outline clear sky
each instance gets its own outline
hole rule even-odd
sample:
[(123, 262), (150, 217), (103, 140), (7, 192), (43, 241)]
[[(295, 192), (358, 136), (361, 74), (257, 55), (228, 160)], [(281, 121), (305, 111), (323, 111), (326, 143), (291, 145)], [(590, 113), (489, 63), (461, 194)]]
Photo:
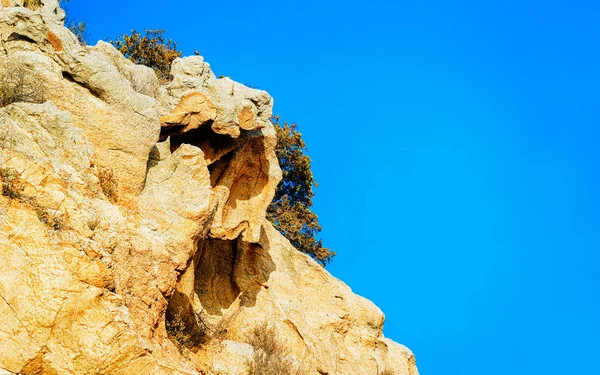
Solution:
[(409, 1), (233, 1), (71, 0), (71, 15), (88, 20), (92, 39), (114, 38), (134, 28), (163, 28), (187, 55), (198, 49), (216, 73), (268, 91), (275, 97), (275, 111), (286, 121), (297, 122), (308, 144), (318, 182), (315, 209), (323, 226), (322, 239), (339, 254), (328, 269), (362, 295), (374, 301), (386, 313), (385, 335), (413, 349), (422, 375), (529, 375), (600, 374), (600, 21), (600, 4), (596, 1), (560, 0), (449, 1), (441, 0)]

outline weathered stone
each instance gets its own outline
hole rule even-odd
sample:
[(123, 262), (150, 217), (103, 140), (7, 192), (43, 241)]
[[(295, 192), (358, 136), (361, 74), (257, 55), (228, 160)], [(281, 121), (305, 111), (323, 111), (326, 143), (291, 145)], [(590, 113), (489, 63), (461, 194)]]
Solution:
[(173, 81), (160, 90), (160, 98), (167, 107), (174, 108), (170, 114), (161, 121), (168, 126), (179, 124), (185, 126), (185, 121), (177, 121), (178, 117), (173, 115), (178, 114), (179, 118), (187, 120), (186, 113), (193, 115), (194, 111), (186, 110), (181, 100), (191, 94), (201, 93), (207, 98), (208, 102), (216, 106), (216, 116), (211, 115), (212, 127), (213, 131), (219, 134), (225, 134), (235, 138), (240, 135), (240, 130), (256, 130), (269, 126), (272, 113), (272, 99), (265, 91), (249, 88), (228, 78), (216, 79), (209, 66), (200, 56), (175, 59), (171, 71)]
[[(129, 294), (136, 291), (133, 287), (121, 294), (115, 292), (115, 286), (125, 269), (136, 266), (113, 259), (113, 252), (119, 248), (118, 238), (136, 239), (149, 230), (145, 227), (125, 224), (131, 217), (127, 218), (103, 197), (90, 158), (93, 152), (81, 129), (74, 126), (68, 113), (49, 103), (43, 104), (14, 104), (0, 110), (3, 125), (0, 129), (0, 172), (3, 187), (0, 199), (0, 264), (4, 270), (0, 276), (0, 313), (3, 317), (0, 327), (0, 367), (14, 373), (31, 374), (87, 374), (93, 371), (135, 374), (144, 369), (179, 374), (194, 374), (193, 367), (177, 358), (175, 348), (169, 356), (162, 342), (154, 338), (144, 339), (132, 311), (136, 305), (128, 302)], [(167, 248), (157, 245), (156, 254), (168, 254)], [(168, 264), (172, 275), (176, 266)], [(170, 273), (157, 270), (162, 276)]]
[(141, 65), (134, 64), (132, 61), (124, 57), (112, 44), (103, 41), (99, 41), (96, 45), (90, 48), (95, 51), (100, 52), (106, 56), (123, 76), (127, 79), (136, 92), (153, 97), (157, 97), (159, 88), (159, 81), (155, 73), (151, 68)]
[[(324, 373), (344, 375), (365, 374), (378, 374), (387, 369), (402, 375), (418, 375), (412, 353), (406, 348), (382, 336), (384, 318), (382, 312), (369, 301), (353, 294), (349, 287), (333, 277), (311, 258), (298, 252), (268, 223), (263, 226), (260, 243), (254, 244), (240, 240), (206, 240), (199, 249), (200, 255), (193, 263), (195, 278), (193, 291), (186, 291), (193, 308), (198, 314), (202, 313), (208, 326), (218, 328), (219, 339), (237, 342), (253, 342), (253, 330), (266, 322), (285, 340), (288, 350), (285, 355), (292, 358), (305, 373)], [(239, 365), (233, 370), (225, 357), (213, 356), (213, 370), (228, 368), (231, 373), (243, 373), (245, 366)]]
[[(153, 98), (136, 91), (130, 79), (144, 77), (149, 80), (150, 87), (154, 84), (147, 74), (132, 74), (133, 69), (125, 70), (126, 64), (115, 65), (115, 50), (102, 43), (96, 48), (80, 46), (75, 36), (60, 24), (26, 8), (16, 7), (0, 10), (0, 42), (3, 47), (0, 60), (17, 62), (36, 77), (38, 84), (44, 89), (46, 98), (71, 114), (74, 124), (83, 130), (95, 149), (94, 163), (101, 168), (113, 170), (119, 187), (118, 192), (119, 196), (135, 195), (141, 191), (145, 177), (148, 154), (158, 139), (160, 127), (157, 117), (161, 105)], [(147, 72), (147, 67), (139, 69)], [(125, 60), (121, 55), (121, 63)]]
[[(171, 73), (175, 79), (160, 93), (165, 104), (178, 102), (169, 114), (161, 116), (164, 137), (171, 136), (171, 145), (176, 147), (180, 144), (192, 144), (203, 150), (207, 163), (212, 168), (211, 181), (219, 203), (211, 228), (211, 236), (223, 239), (234, 239), (241, 235), (248, 241), (258, 241), (262, 224), (265, 220), (266, 209), (273, 197), (275, 189), (282, 177), (274, 150), (276, 145), (276, 134), (270, 121), (272, 100), (266, 92), (249, 88), (227, 79), (216, 80), (209, 67), (199, 56), (175, 60)], [(175, 94), (182, 96), (176, 100)]]
[[(184, 133), (197, 128), (215, 119), (217, 113), (216, 108), (212, 102), (203, 94), (199, 92), (195, 92), (187, 95), (181, 99), (180, 103), (168, 115), (160, 116), (160, 121), (163, 128), (176, 127), (178, 133)], [(240, 134), (238, 130), (236, 137)]]
[(255, 242), (259, 240), (262, 225), (265, 221), (266, 210), (273, 198), (275, 190), (281, 178), (281, 173), (274, 150), (276, 143), (276, 137), (272, 125), (269, 127), (257, 132), (257, 136), (251, 137), (243, 145), (232, 151), (226, 168), (218, 174), (216, 170), (211, 177), (219, 198), (219, 206), (211, 230), (211, 236), (223, 239), (234, 239), (241, 235), (249, 242)]

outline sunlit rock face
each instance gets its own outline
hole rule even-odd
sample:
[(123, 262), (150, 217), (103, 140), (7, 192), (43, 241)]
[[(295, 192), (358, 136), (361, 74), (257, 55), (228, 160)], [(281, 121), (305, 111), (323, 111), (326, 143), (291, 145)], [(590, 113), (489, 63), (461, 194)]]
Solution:
[(358, 296), (309, 257), (296, 251), (264, 218), (282, 175), (274, 152), (276, 137), (271, 121), (273, 99), (264, 91), (252, 89), (226, 78), (217, 79), (200, 55), (175, 60), (172, 67), (173, 80), (162, 86), (151, 69), (131, 63), (108, 43), (82, 47), (71, 32), (63, 27), (64, 13), (55, 0), (41, 0), (40, 7), (23, 7), (24, 1), (0, 0), (0, 64), (3, 77), (20, 78), (24, 87), (43, 94), (0, 107), (0, 317), (0, 374), (270, 374), (382, 374), (417, 375), (414, 357), (408, 349), (382, 337), (383, 313), (369, 301)]

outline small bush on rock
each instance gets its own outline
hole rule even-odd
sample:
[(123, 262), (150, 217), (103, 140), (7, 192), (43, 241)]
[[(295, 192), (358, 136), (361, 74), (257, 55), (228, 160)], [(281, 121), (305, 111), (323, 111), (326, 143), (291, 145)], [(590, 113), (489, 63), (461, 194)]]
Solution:
[(36, 10), (40, 8), (43, 5), (41, 0), (24, 0), (23, 5), (25, 7), (32, 10)]
[(81, 45), (87, 45), (88, 32), (87, 25), (86, 21), (79, 21), (69, 20), (66, 22), (68, 28), (77, 38)]
[(130, 34), (125, 34), (116, 40), (110, 41), (123, 55), (131, 60), (135, 63), (144, 65), (153, 68), (162, 84), (168, 82), (173, 79), (170, 73), (171, 65), (174, 60), (182, 55), (182, 52), (177, 50), (177, 43), (164, 37), (165, 30), (154, 30), (146, 29), (144, 35), (134, 29)]
[(174, 312), (168, 313), (166, 319), (166, 329), (170, 338), (179, 345), (189, 348), (193, 348), (209, 341), (215, 331), (204, 318), (201, 313), (191, 313), (190, 316), (186, 316), (181, 308), (179, 308)]
[(180, 313), (175, 313), (171, 318), (166, 320), (166, 329), (168, 334), (170, 338), (174, 340), (181, 345), (186, 346), (192, 346), (196, 340), (195, 339), (192, 334), (187, 328), (185, 323)]
[(16, 63), (11, 62), (0, 65), (0, 108), (16, 102), (43, 103), (45, 99), (43, 87), (32, 73), (28, 70)]
[(68, 5), (70, 2), (70, 0), (59, 0), (60, 5), (65, 12), (66, 16), (64, 23), (67, 28), (76, 36), (81, 45), (87, 45), (88, 35), (88, 26), (86, 21), (80, 20), (75, 20), (71, 17)]
[(49, 228), (55, 231), (60, 230), (64, 228), (64, 224), (61, 218), (56, 215), (56, 211), (54, 214), (50, 214), (47, 210), (40, 206), (32, 200), (25, 201), (30, 204), (34, 209), (37, 215), (39, 220)]

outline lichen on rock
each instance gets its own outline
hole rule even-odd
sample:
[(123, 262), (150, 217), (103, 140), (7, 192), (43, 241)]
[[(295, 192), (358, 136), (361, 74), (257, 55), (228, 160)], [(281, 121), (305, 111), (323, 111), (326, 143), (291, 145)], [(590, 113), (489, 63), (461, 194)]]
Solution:
[(44, 91), (44, 103), (24, 103), (20, 99), (0, 109), (0, 274), (0, 374), (248, 374), (254, 362), (270, 349), (257, 345), (256, 332), (264, 326), (275, 349), (268, 358), (285, 354), (294, 373), (339, 375), (378, 374), (387, 369), (403, 375), (417, 375), (414, 357), (408, 349), (382, 337), (383, 315), (374, 304), (356, 295), (309, 257), (295, 250), (266, 220), (264, 215), (282, 175), (274, 151), (277, 139), (271, 121), (273, 99), (264, 91), (252, 89), (226, 78), (217, 79), (200, 55), (175, 60), (171, 69), (172, 82), (161, 86), (151, 69), (131, 63), (109, 44), (100, 41), (96, 46), (81, 46), (74, 35), (62, 25), (64, 15), (56, 0), (41, 0), (42, 7), (31, 10), (18, 1), (3, 1), (0, 10), (0, 62), (16, 62)]

